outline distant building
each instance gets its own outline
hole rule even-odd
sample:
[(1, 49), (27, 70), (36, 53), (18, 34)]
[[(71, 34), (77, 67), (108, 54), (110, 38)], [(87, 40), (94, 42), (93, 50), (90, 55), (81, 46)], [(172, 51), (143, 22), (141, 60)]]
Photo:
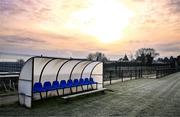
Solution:
[(20, 72), (22, 67), (23, 67), (24, 63), (25, 62), (20, 61), (22, 62), (0, 62), (0, 72)]
[(129, 62), (129, 60), (126, 54), (125, 53), (124, 58), (119, 58), (118, 62)]
[(126, 54), (125, 55), (123, 59), (123, 61), (128, 62), (129, 60)]

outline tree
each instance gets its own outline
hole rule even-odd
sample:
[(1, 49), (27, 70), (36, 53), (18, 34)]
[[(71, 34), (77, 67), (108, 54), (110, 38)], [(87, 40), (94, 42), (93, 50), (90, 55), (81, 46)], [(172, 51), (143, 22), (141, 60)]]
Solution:
[(18, 59), (17, 62), (20, 63), (24, 63), (26, 62), (22, 59)]
[(87, 57), (88, 60), (99, 61), (106, 62), (108, 60), (105, 55), (106, 54), (104, 54), (100, 52), (95, 52), (97, 53), (90, 53)]
[(145, 64), (152, 64), (154, 58), (158, 56), (160, 54), (158, 53), (157, 53), (155, 49), (151, 48), (140, 48), (142, 49), (138, 49), (135, 54), (136, 58), (136, 61), (138, 61)]
[(164, 57), (164, 61), (163, 59), (164, 63), (168, 63), (169, 61), (168, 57)]
[(130, 55), (130, 61), (135, 61), (135, 60), (132, 53)]
[(158, 57), (157, 62), (163, 63), (164, 62), (163, 58), (159, 58)]

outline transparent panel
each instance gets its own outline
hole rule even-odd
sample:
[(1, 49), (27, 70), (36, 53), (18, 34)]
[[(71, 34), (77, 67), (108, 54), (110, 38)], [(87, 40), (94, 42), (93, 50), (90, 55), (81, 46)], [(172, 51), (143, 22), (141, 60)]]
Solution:
[(48, 63), (43, 72), (41, 79), (41, 83), (44, 83), (46, 81), (50, 81), (51, 83), (56, 80), (57, 73), (62, 64), (68, 60), (56, 59), (55, 59), (53, 60), (52, 61)]
[(84, 71), (82, 77), (85, 78), (89, 78), (92, 70), (96, 64), (100, 63), (98, 62), (93, 62), (87, 66)]
[[(72, 73), (71, 79), (74, 80), (72, 79), (77, 79), (81, 78), (81, 74), (83, 71), (83, 70), (86, 66), (87, 65), (92, 62), (87, 61), (83, 61), (77, 65), (74, 69)], [(84, 78), (84, 77), (83, 76), (83, 78)]]
[(59, 73), (58, 78), (59, 82), (61, 80), (66, 80), (66, 82), (69, 78), (70, 80), (70, 74), (74, 66), (80, 62), (82, 61), (77, 60), (73, 60), (68, 62), (61, 68), (61, 69)]
[(103, 63), (99, 63), (101, 64), (96, 65), (92, 73), (92, 78), (93, 76), (94, 81), (99, 83), (98, 86), (98, 88), (102, 88), (103, 84)]
[(97, 65), (94, 69), (92, 73), (93, 74), (102, 75), (103, 73), (103, 64), (101, 63)]
[(34, 83), (37, 82), (39, 82), (40, 75), (43, 68), (46, 63), (52, 59), (46, 58), (34, 58)]
[(32, 58), (28, 60), (23, 67), (20, 74), (19, 79), (30, 80), (32, 80)]

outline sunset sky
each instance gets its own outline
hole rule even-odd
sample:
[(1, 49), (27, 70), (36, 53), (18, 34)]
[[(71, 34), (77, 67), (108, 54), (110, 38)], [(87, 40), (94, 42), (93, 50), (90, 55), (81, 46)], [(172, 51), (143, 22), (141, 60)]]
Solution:
[(180, 54), (180, 0), (0, 0), (0, 52), (7, 53), (14, 53), (34, 55), (40, 55), (66, 57), (86, 57), (90, 53), (98, 51), (105, 53), (110, 59), (117, 59), (124, 56), (125, 52), (127, 55), (134, 54), (137, 49), (149, 47), (157, 50), (162, 57), (171, 55), (176, 56)]

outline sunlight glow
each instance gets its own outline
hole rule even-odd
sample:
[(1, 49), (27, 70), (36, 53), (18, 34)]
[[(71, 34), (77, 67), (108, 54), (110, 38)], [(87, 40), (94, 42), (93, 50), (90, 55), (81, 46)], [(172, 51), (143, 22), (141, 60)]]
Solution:
[(129, 21), (129, 20), (132, 16), (132, 12), (129, 10), (124, 6), (117, 0), (96, 0), (92, 1), (89, 2), (91, 2), (89, 7), (77, 12), (73, 13), (71, 17), (69, 22), (67, 23), (67, 27), (72, 29), (79, 30), (83, 33), (93, 36), (101, 41), (105, 43), (109, 43), (113, 42), (122, 38), (124, 28), (128, 25)]

